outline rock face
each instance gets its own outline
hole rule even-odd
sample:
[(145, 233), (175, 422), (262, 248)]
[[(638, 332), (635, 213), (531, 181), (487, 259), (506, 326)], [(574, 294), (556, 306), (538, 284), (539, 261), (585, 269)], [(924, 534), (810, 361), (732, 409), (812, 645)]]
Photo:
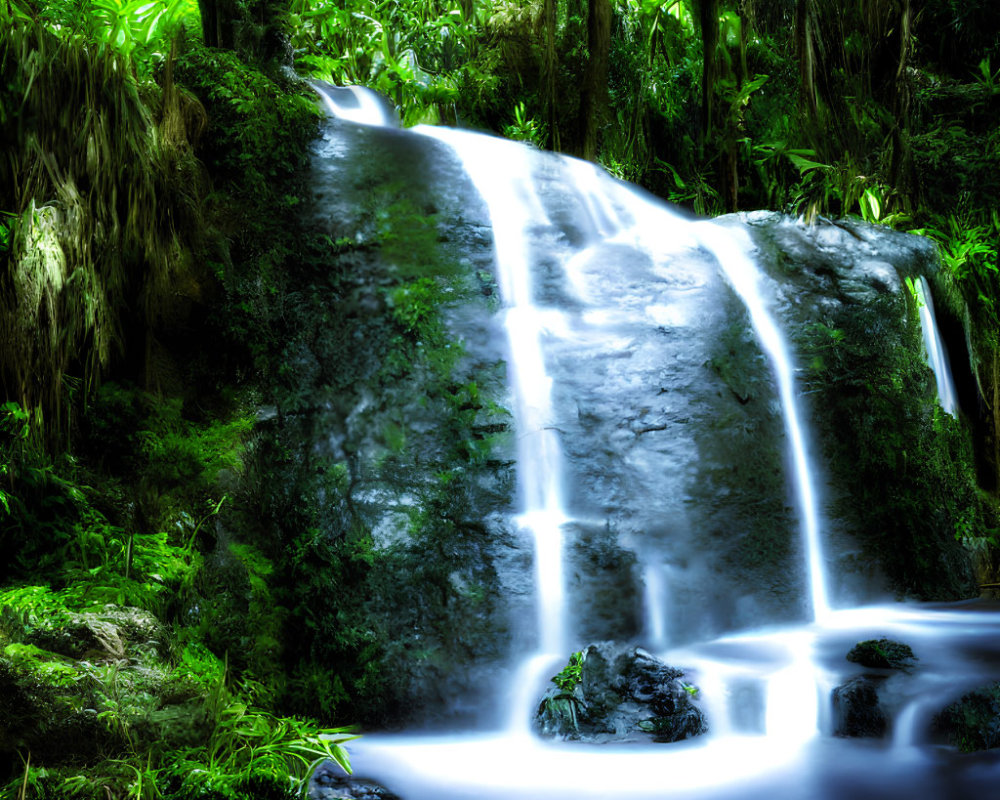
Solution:
[[(317, 145), (313, 174), (317, 229), (343, 248), (336, 271), (349, 276), (335, 293), (317, 290), (302, 314), (301, 347), (289, 356), (291, 384), (273, 425), (280, 452), (295, 452), (277, 486), (323, 485), (311, 497), (302, 491), (293, 505), (318, 509), (316, 529), (332, 541), (350, 534), (371, 543), (365, 590), (330, 611), (322, 627), (357, 630), (355, 673), (392, 677), (369, 701), (388, 698), (380, 723), (401, 721), (406, 713), (427, 721), (441, 709), (460, 717), (491, 704), (498, 670), (537, 646), (533, 537), (518, 524), (517, 442), (531, 431), (515, 430), (506, 380), (508, 354), (489, 213), (453, 155), (440, 143), (399, 131), (332, 124)], [(807, 618), (810, 612), (799, 526), (790, 490), (785, 425), (770, 363), (762, 352), (743, 305), (694, 231), (710, 223), (680, 221), (654, 249), (600, 236), (585, 201), (547, 155), (537, 154), (539, 218), (524, 252), (532, 264), (533, 300), (547, 314), (542, 359), (552, 384), (552, 428), (559, 432), (567, 522), (563, 527), (567, 629), (583, 641), (689, 642), (752, 626)], [(936, 272), (935, 250), (928, 240), (857, 222), (804, 224), (775, 213), (750, 213), (716, 220), (750, 242), (771, 311), (789, 340), (819, 495), (824, 504), (823, 539), (832, 603), (841, 607), (894, 591), (924, 599), (956, 599), (976, 593), (968, 555), (955, 538), (956, 522), (969, 518), (976, 496), (955, 485), (963, 422), (935, 418), (934, 377), (922, 359), (919, 326), (905, 279)], [(428, 304), (440, 309), (442, 331), (460, 353), (442, 378), (443, 345), (432, 360), (418, 355), (435, 349), (424, 316)], [(413, 267), (421, 261), (446, 261), (462, 281)], [(429, 285), (447, 287), (447, 302), (421, 294)], [(965, 498), (951, 508), (932, 508), (936, 497)], [(343, 662), (346, 654), (332, 646), (319, 660)], [(867, 474), (856, 469), (856, 454), (867, 449)], [(340, 329), (308, 320), (351, 319)]]
[(885, 712), (880, 703), (877, 690), (882, 678), (870, 676), (859, 676), (848, 681), (834, 689), (832, 694), (834, 721), (834, 735), (844, 737), (867, 737), (880, 738), (887, 732), (888, 722)]
[(572, 672), (573, 663), (556, 678), (560, 684), (549, 690), (540, 703), (535, 720), (536, 729), (543, 736), (593, 742), (637, 741), (673, 742), (707, 733), (705, 717), (696, 704), (697, 689), (682, 681), (683, 671), (671, 667), (639, 648), (625, 648), (608, 643), (588, 645), (577, 664), (578, 672)]
[[(970, 556), (954, 535), (956, 521), (979, 514), (973, 481), (957, 476), (975, 472), (969, 457), (960, 453), (972, 443), (968, 426), (939, 411), (933, 376), (923, 354), (917, 308), (908, 283), (923, 275), (939, 291), (937, 251), (930, 240), (853, 220), (819, 220), (811, 227), (774, 212), (752, 212), (728, 218), (734, 227), (745, 225), (759, 251), (755, 257), (774, 285), (776, 313), (794, 349), (811, 412), (814, 466), (825, 485), (824, 537), (834, 599), (845, 605), (864, 601), (880, 588), (927, 600), (953, 600), (977, 596)], [(969, 379), (969, 356), (962, 332), (960, 308), (948, 308), (946, 293), (936, 297), (937, 317), (958, 385)], [(949, 499), (942, 503), (930, 499), (933, 492)]]

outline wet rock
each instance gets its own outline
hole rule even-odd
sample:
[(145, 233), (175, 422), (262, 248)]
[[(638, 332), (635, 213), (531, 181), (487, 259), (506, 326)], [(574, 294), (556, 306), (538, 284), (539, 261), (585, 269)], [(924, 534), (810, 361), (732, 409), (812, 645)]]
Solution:
[[(906, 283), (923, 275), (933, 284), (940, 268), (934, 244), (928, 239), (853, 220), (818, 220), (811, 226), (776, 213), (761, 211), (722, 218), (735, 227), (745, 225), (758, 251), (754, 258), (774, 283), (774, 312), (788, 338), (803, 382), (809, 387), (803, 405), (823, 457), (811, 465), (828, 498), (824, 542), (835, 601), (844, 606), (861, 602), (886, 585), (901, 595), (927, 600), (955, 600), (978, 595), (969, 553), (954, 536), (956, 520), (976, 514), (972, 488), (936, 454), (941, 443), (927, 432), (936, 401), (935, 383), (922, 352), (914, 304)], [(938, 322), (958, 380), (969, 364), (961, 320), (963, 311), (942, 297), (936, 307)], [(916, 472), (884, 468), (899, 451), (898, 442), (903, 440)], [(934, 502), (924, 486), (935, 486), (947, 502)]]
[(938, 737), (965, 752), (971, 752), (996, 748), (1000, 745), (1000, 682), (995, 682), (965, 694), (961, 699), (951, 704), (935, 717), (933, 727)]
[(399, 796), (374, 781), (345, 775), (339, 766), (329, 760), (318, 767), (311, 777), (307, 800), (400, 800)]
[(535, 725), (540, 735), (588, 742), (635, 741), (674, 742), (708, 732), (705, 716), (695, 703), (697, 689), (682, 680), (683, 672), (666, 664), (640, 648), (619, 646), (612, 643), (591, 644), (552, 680), (557, 684), (544, 695), (536, 714)]
[(882, 638), (877, 640), (868, 640), (858, 643), (846, 656), (847, 660), (869, 668), (906, 670), (911, 666), (913, 661), (917, 660), (911, 648), (906, 644)]
[(859, 676), (851, 679), (834, 689), (832, 694), (834, 721), (834, 735), (844, 737), (866, 737), (879, 738), (885, 735), (888, 728), (888, 719), (878, 697), (878, 688), (883, 679), (871, 676)]

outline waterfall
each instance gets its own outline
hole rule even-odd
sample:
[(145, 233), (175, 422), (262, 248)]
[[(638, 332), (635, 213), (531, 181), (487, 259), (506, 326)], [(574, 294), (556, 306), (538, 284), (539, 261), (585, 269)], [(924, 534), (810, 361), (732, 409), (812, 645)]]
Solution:
[(320, 97), (328, 112), (337, 118), (358, 124), (377, 127), (396, 125), (397, 121), (393, 111), (384, 99), (376, 93), (359, 86), (338, 87), (312, 80), (311, 84)]
[(712, 224), (708, 235), (702, 237), (702, 244), (716, 256), (731, 285), (744, 302), (761, 345), (769, 357), (778, 387), (790, 449), (810, 595), (814, 620), (823, 620), (830, 611), (821, 543), (818, 504), (795, 385), (792, 363), (785, 340), (769, 310), (762, 291), (762, 273), (749, 256), (750, 242), (737, 242), (737, 232)]
[[(544, 363), (542, 342), (550, 326), (560, 327), (560, 312), (535, 305), (528, 231), (548, 221), (531, 181), (530, 151), (521, 145), (446, 128), (421, 127), (419, 132), (444, 142), (454, 150), (487, 206), (494, 237), (495, 258), (504, 310), (504, 324), (509, 346), (508, 374), (514, 401), (514, 416), (518, 438), (518, 478), (521, 511), (514, 522), (534, 536), (540, 654), (560, 654), (566, 650), (562, 540), (562, 527), (568, 520), (563, 498), (562, 457), (557, 433), (552, 426), (552, 382)], [(490, 152), (484, 152), (483, 141), (490, 141)]]
[[(963, 688), (987, 680), (986, 662), (1000, 664), (1000, 613), (979, 610), (888, 606), (831, 611), (817, 498), (794, 361), (774, 314), (775, 285), (757, 264), (746, 229), (710, 221), (695, 222), (589, 164), (486, 136), (449, 129), (377, 130), (396, 125), (380, 99), (365, 90), (319, 88), (329, 110), (347, 122), (341, 141), (332, 122), (328, 152), (351, 157), (340, 141), (363, 142), (366, 154), (402, 153), (415, 172), (460, 179), (439, 197), (466, 204), (449, 218), (462, 227), (455, 239), (475, 239), (477, 264), (488, 264), (478, 204), (486, 206), (502, 310), (482, 328), (491, 338), (501, 322), (517, 448), (517, 505), (510, 521), (531, 541), (534, 595), (527, 584), (528, 545), (506, 541), (516, 575), (512, 608), (521, 613), (529, 596), (535, 604), (534, 620), (511, 619), (536, 638), (514, 655), (506, 693), (491, 660), (479, 705), (499, 702), (506, 720), (501, 731), (464, 730), (432, 735), (364, 734), (351, 753), (358, 774), (375, 778), (409, 800), (505, 799), (558, 800), (778, 797), (803, 800), (882, 796), (889, 783), (902, 797), (949, 796), (951, 773), (939, 750), (925, 756), (921, 727), (961, 675)], [(679, 744), (630, 743), (599, 747), (540, 741), (529, 724), (544, 683), (564, 665), (569, 652), (601, 637), (613, 638), (630, 602), (632, 617), (620, 639), (634, 638), (683, 672), (709, 721), (710, 733)], [(892, 749), (883, 742), (830, 737), (830, 691), (858, 673), (844, 657), (852, 641), (897, 635), (920, 655), (919, 675), (893, 676), (891, 700), (901, 708)], [(708, 558), (734, 539), (756, 546), (751, 523), (759, 514), (784, 549), (788, 505), (794, 505), (804, 566), (779, 553), (772, 561), (792, 577), (766, 572), (761, 591), (729, 561)], [(920, 286), (928, 357), (938, 376), (947, 374), (926, 284)], [(788, 626), (789, 606), (804, 573), (814, 619)], [(748, 370), (749, 394), (713, 360), (729, 354)], [(586, 628), (595, 610), (607, 612), (596, 638)], [(968, 796), (988, 795), (971, 770)], [(758, 613), (768, 594), (779, 599), (769, 616)], [(776, 401), (756, 390), (759, 381), (776, 388)], [(737, 470), (754, 473), (742, 484), (732, 477)]]
[(935, 377), (939, 402), (943, 410), (952, 416), (957, 416), (957, 397), (947, 356), (942, 343), (936, 321), (931, 290), (925, 278), (921, 275), (914, 285), (926, 357)]
[[(508, 373), (517, 437), (518, 512), (512, 521), (533, 540), (538, 634), (535, 654), (526, 659), (515, 681), (519, 688), (531, 682), (546, 662), (569, 651), (572, 616), (566, 600), (564, 529), (573, 520), (565, 499), (564, 461), (552, 402), (553, 380), (547, 369), (545, 351), (548, 340), (591, 330), (606, 338), (602, 327), (622, 309), (604, 306), (604, 297), (596, 297), (588, 265), (602, 247), (617, 243), (672, 270), (673, 253), (682, 248), (708, 250), (747, 310), (754, 330), (773, 370), (784, 420), (805, 558), (805, 572), (814, 618), (821, 618), (829, 611), (816, 500), (789, 351), (765, 299), (762, 274), (748, 255), (750, 247), (736, 231), (710, 223), (695, 224), (650, 197), (614, 179), (588, 162), (539, 152), (515, 142), (450, 128), (419, 126), (411, 132), (437, 140), (453, 151), (488, 209), (508, 352)], [(533, 272), (539, 259), (532, 245), (539, 233), (555, 224), (538, 190), (547, 184), (559, 186), (579, 212), (585, 240), (562, 256), (561, 274), (585, 307), (577, 316), (553, 303), (539, 303)], [(643, 547), (645, 598), (643, 617), (650, 643), (659, 649), (667, 644), (667, 602), (674, 594), (664, 580), (666, 565), (656, 547)], [(364, 89), (334, 90), (318, 87), (330, 111), (343, 119), (366, 125), (392, 125), (378, 97)], [(646, 301), (640, 314), (660, 326), (683, 326), (687, 303), (662, 304)]]

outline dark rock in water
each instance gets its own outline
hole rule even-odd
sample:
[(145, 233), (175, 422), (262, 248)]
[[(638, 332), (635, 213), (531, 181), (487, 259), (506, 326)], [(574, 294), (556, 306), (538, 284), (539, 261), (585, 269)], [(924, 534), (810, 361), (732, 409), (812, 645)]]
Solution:
[(846, 656), (847, 660), (869, 668), (892, 669), (899, 669), (906, 670), (916, 658), (911, 648), (905, 644), (883, 638), (876, 640), (868, 640), (858, 643)]
[(933, 727), (938, 736), (965, 753), (996, 748), (1000, 745), (1000, 682), (996, 682), (977, 689), (964, 695), (961, 699), (951, 704), (935, 717)]
[(331, 761), (326, 761), (317, 768), (311, 777), (308, 795), (308, 800), (400, 800), (399, 796), (373, 781), (345, 775), (340, 767)]
[(885, 735), (888, 728), (888, 720), (878, 698), (878, 688), (883, 678), (868, 676), (860, 676), (851, 679), (833, 690), (834, 735), (844, 737), (868, 737), (879, 738)]
[(640, 648), (619, 646), (611, 643), (591, 644), (553, 680), (557, 685), (547, 692), (540, 703), (535, 720), (536, 729), (544, 736), (594, 742), (637, 741), (674, 742), (708, 732), (705, 717), (694, 701), (698, 689), (681, 680), (683, 672), (667, 665)]

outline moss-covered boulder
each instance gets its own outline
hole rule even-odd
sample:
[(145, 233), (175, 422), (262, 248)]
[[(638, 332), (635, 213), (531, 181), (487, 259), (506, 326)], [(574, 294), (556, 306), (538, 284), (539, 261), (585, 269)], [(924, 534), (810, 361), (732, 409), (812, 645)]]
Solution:
[(965, 752), (971, 752), (996, 748), (1000, 745), (1000, 682), (995, 682), (969, 692), (947, 707), (935, 717), (933, 725), (935, 732), (945, 741)]
[(844, 606), (872, 596), (872, 588), (891, 587), (897, 594), (927, 600), (958, 600), (978, 595), (970, 552), (962, 540), (996, 527), (996, 511), (979, 490), (976, 465), (978, 443), (965, 417), (944, 412), (937, 400), (934, 376), (924, 351), (915, 282), (924, 276), (938, 295), (937, 319), (958, 385), (970, 381), (969, 358), (959, 316), (949, 306), (933, 241), (856, 220), (820, 220), (811, 226), (773, 212), (752, 212), (727, 219), (744, 224), (758, 249), (754, 258), (775, 284), (775, 312), (792, 345), (805, 392), (804, 411), (811, 416), (816, 447), (812, 466), (826, 496), (824, 538), (833, 594)]
[(868, 640), (860, 642), (852, 648), (846, 656), (847, 660), (865, 667), (883, 669), (907, 670), (917, 659), (909, 645), (884, 638), (875, 640)]
[(90, 611), (67, 610), (58, 595), (42, 589), (30, 595), (37, 605), (33, 607), (8, 603), (0, 616), (0, 754), (12, 764), (20, 753), (30, 753), (37, 764), (85, 763), (148, 747), (182, 747), (204, 741), (209, 732), (203, 675), (198, 677), (166, 661), (166, 630), (151, 613), (135, 608), (109, 605)]
[(574, 655), (567, 666), (553, 679), (554, 687), (548, 690), (539, 705), (534, 721), (536, 729), (542, 736), (594, 742), (627, 741), (675, 742), (705, 733), (708, 729), (704, 714), (696, 703), (698, 689), (682, 680), (684, 672), (669, 666), (640, 648), (619, 646), (612, 643), (597, 643)]

